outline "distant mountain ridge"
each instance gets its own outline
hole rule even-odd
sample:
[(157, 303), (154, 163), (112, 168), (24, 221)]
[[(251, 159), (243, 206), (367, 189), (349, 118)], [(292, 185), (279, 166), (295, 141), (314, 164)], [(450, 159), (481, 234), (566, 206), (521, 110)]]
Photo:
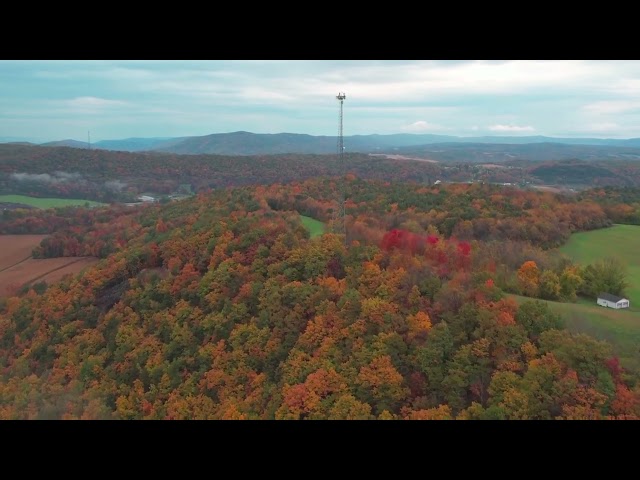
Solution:
[[(337, 152), (337, 136), (319, 136), (292, 133), (260, 134), (243, 131), (227, 133), (219, 133), (201, 136), (176, 137), (134, 138), (98, 141), (91, 145), (92, 148), (109, 150), (130, 151), (153, 151), (182, 154), (253, 155), (294, 153), (307, 154), (329, 154)], [(425, 146), (436, 144), (494, 144), (517, 145), (550, 143), (554, 144), (622, 147), (640, 147), (640, 138), (622, 139), (578, 138), (560, 138), (541, 136), (495, 136), (465, 137), (445, 135), (401, 133), (397, 134), (381, 135), (377, 134), (345, 136), (344, 143), (347, 152), (371, 153)], [(88, 148), (88, 143), (69, 139), (56, 142), (46, 142), (42, 146), (64, 146), (76, 148)]]
[(41, 146), (56, 147), (62, 147), (83, 148), (88, 148), (88, 143), (75, 140), (71, 139), (67, 139), (65, 140), (57, 141), (42, 143)]
[(172, 145), (191, 137), (159, 137), (157, 138), (130, 138), (118, 140), (105, 140), (96, 142), (92, 147), (106, 150), (129, 151), (141, 151), (154, 150)]
[[(173, 153), (192, 154), (247, 155), (297, 153), (322, 154), (336, 153), (337, 136), (315, 136), (304, 134), (283, 133), (277, 134), (259, 134), (240, 131), (236, 132), (193, 137), (188, 137), (172, 144), (155, 148), (155, 150)], [(397, 134), (383, 135), (363, 135), (345, 136), (344, 144), (347, 151), (364, 153), (436, 144), (453, 143), (468, 144), (472, 143), (491, 144), (516, 144), (553, 143), (558, 144), (628, 147), (640, 147), (640, 138), (623, 140), (587, 138), (582, 139), (535, 136), (516, 137), (506, 136), (463, 137), (428, 134)]]

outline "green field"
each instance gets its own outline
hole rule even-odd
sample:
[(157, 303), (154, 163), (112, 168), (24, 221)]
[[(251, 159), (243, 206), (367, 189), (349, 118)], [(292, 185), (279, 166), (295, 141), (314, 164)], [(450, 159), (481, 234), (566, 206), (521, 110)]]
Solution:
[(0, 195), (0, 202), (24, 204), (43, 209), (70, 206), (84, 206), (87, 204), (90, 206), (100, 206), (105, 204), (93, 201), (74, 199), (48, 198), (38, 198), (20, 195)]
[(310, 233), (310, 237), (313, 238), (321, 235), (325, 232), (325, 227), (324, 223), (310, 217), (306, 216), (300, 215), (301, 220), (304, 226), (308, 229)]
[(627, 266), (629, 286), (626, 290), (626, 296), (630, 301), (631, 310), (640, 311), (640, 226), (626, 225), (616, 225), (609, 228), (573, 234), (567, 243), (559, 250), (583, 266), (607, 257), (617, 257)]
[[(631, 370), (640, 371), (640, 313), (627, 310), (618, 310), (597, 306), (594, 301), (581, 300), (576, 304), (545, 301), (553, 311), (561, 315), (565, 322), (567, 329), (576, 333), (585, 333), (595, 338), (611, 343), (623, 366)], [(531, 298), (511, 294), (507, 296), (515, 299), (519, 304)]]
[[(626, 296), (630, 301), (630, 310), (616, 310), (598, 306), (594, 300), (580, 298), (576, 304), (547, 301), (551, 308), (564, 317), (568, 330), (590, 334), (596, 338), (611, 342), (624, 367), (640, 370), (640, 251), (637, 247), (640, 243), (640, 226), (616, 225), (609, 228), (573, 234), (567, 243), (559, 250), (583, 266), (608, 257), (616, 257), (627, 266), (629, 286), (626, 290)], [(519, 302), (525, 301), (527, 297), (512, 296)]]

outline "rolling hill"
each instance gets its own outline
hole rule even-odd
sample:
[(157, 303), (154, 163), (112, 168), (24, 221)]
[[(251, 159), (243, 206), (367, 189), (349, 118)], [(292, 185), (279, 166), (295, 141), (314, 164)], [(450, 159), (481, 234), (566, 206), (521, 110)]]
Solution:
[(88, 148), (87, 142), (83, 142), (71, 139), (67, 139), (65, 140), (49, 142), (41, 144), (42, 146), (55, 147), (64, 147), (79, 148), (83, 149), (84, 148)]
[[(498, 186), (424, 186), (352, 179), (349, 183), (352, 219), (347, 228), (348, 240), (332, 231), (331, 216), (336, 194), (331, 182), (319, 178), (298, 184), (220, 189), (180, 201), (137, 209), (122, 207), (88, 210), (22, 212), (3, 226), (6, 231), (39, 224), (51, 233), (34, 251), (34, 256), (65, 263), (61, 255), (95, 254), (101, 259), (78, 274), (28, 286), (0, 303), (0, 419), (309, 419), (533, 419), (639, 419), (640, 405), (636, 370), (624, 370), (609, 343), (564, 329), (562, 321), (546, 303), (505, 298), (488, 268), (494, 259), (505, 269), (514, 245), (503, 239), (519, 225), (524, 234), (532, 223), (554, 235), (554, 211), (567, 210), (567, 231), (584, 229), (591, 220), (591, 206), (534, 192), (511, 191), (503, 196)], [(501, 238), (497, 244), (459, 240), (445, 233), (468, 212), (480, 222), (503, 215), (507, 203), (516, 215), (507, 230), (504, 217), (490, 229)], [(409, 228), (437, 222), (439, 227), (426, 237), (402, 229), (399, 212)], [(316, 236), (304, 226), (306, 217), (327, 222), (325, 234)], [(549, 209), (539, 204), (542, 199), (553, 203)]]
[(100, 149), (122, 151), (140, 151), (155, 150), (168, 147), (176, 143), (183, 141), (186, 137), (175, 138), (167, 137), (161, 138), (130, 138), (118, 140), (105, 140), (96, 142), (93, 147)]
[[(403, 133), (386, 135), (354, 135), (345, 137), (346, 151), (364, 153), (403, 150), (410, 152), (423, 150), (466, 151), (471, 149), (473, 154), (482, 156), (488, 147), (503, 153), (508, 157), (536, 156), (539, 151), (548, 152), (550, 148), (562, 158), (570, 158), (576, 150), (580, 152), (580, 158), (593, 157), (601, 158), (608, 155), (621, 156), (627, 155), (631, 158), (640, 158), (640, 139), (557, 138), (541, 136), (499, 136), (465, 137), (444, 135)], [(132, 138), (97, 141), (92, 148), (122, 151), (144, 151), (151, 150), (172, 153), (193, 154), (249, 155), (296, 153), (327, 154), (336, 152), (337, 137), (289, 133), (264, 134), (240, 131), (199, 136), (177, 137)], [(45, 146), (65, 146), (77, 148), (87, 148), (87, 142), (69, 139), (41, 144)]]
[[(611, 154), (617, 157), (625, 154), (640, 159), (640, 139), (617, 140), (595, 139), (558, 139), (540, 136), (532, 137), (465, 137), (425, 134), (406, 134), (345, 136), (344, 143), (347, 151), (367, 153), (372, 152), (406, 150), (410, 152), (417, 150), (444, 149), (445, 151), (472, 150), (482, 156), (488, 146), (497, 151), (505, 151), (507, 158), (538, 156), (540, 151), (547, 153), (552, 150), (554, 155), (564, 158), (575, 157), (576, 150), (584, 158), (601, 158)], [(155, 150), (173, 153), (195, 154), (246, 155), (294, 153), (327, 154), (336, 152), (337, 136), (318, 136), (290, 133), (262, 134), (240, 131), (177, 139), (152, 148)]]

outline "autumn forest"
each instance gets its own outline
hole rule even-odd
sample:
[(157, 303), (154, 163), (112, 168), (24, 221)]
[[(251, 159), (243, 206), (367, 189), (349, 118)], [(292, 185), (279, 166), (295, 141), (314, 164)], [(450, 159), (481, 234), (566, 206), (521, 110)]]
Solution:
[[(580, 265), (558, 251), (573, 233), (606, 228), (616, 223), (640, 223), (640, 190), (627, 186), (596, 187), (574, 196), (478, 182), (433, 185), (434, 165), (376, 161), (390, 170), (372, 168), (361, 158), (346, 177), (331, 175), (323, 166), (304, 161), (299, 168), (319, 170), (299, 176), (300, 170), (273, 170), (274, 176), (257, 181), (248, 173), (244, 183), (225, 184), (226, 174), (260, 171), (265, 159), (242, 158), (235, 164), (216, 163), (218, 185), (195, 185), (196, 194), (178, 201), (130, 207), (115, 203), (106, 207), (2, 211), (0, 234), (48, 234), (33, 252), (34, 258), (93, 256), (101, 261), (56, 283), (27, 285), (0, 301), (0, 419), (538, 419), (637, 419), (640, 415), (640, 372), (622, 364), (610, 342), (566, 329), (565, 320), (544, 302), (592, 299), (602, 290), (623, 294), (628, 285), (623, 266), (613, 260)], [(39, 183), (47, 188), (85, 188), (114, 179), (107, 169), (120, 168), (107, 162), (102, 173), (82, 184)], [(336, 221), (336, 191), (345, 188), (346, 236)], [(301, 221), (300, 214), (325, 223), (325, 234), (312, 237)], [(182, 164), (153, 168), (182, 172), (191, 158), (177, 157)], [(166, 186), (168, 193), (187, 180), (179, 179)], [(193, 178), (210, 178), (196, 171)]]

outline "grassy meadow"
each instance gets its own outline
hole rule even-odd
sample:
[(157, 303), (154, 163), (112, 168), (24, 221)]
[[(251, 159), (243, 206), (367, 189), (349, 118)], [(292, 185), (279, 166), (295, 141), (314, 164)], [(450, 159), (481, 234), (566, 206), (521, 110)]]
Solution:
[(74, 199), (50, 198), (38, 198), (20, 195), (0, 195), (0, 202), (24, 204), (43, 209), (70, 206), (85, 206), (87, 203), (90, 206), (100, 206), (105, 204), (98, 202), (86, 200)]
[(321, 235), (325, 232), (325, 227), (324, 223), (310, 217), (306, 216), (300, 215), (303, 225), (308, 229), (310, 233), (310, 237), (313, 238)]
[[(627, 266), (629, 286), (626, 291), (631, 309), (617, 310), (598, 306), (594, 300), (581, 298), (577, 303), (568, 303), (545, 301), (553, 311), (561, 315), (570, 331), (588, 334), (596, 338), (610, 342), (624, 367), (631, 369), (640, 369), (640, 226), (616, 225), (609, 228), (573, 234), (567, 243), (559, 249), (577, 263), (585, 265), (607, 257), (617, 257)], [(516, 295), (508, 295), (519, 303), (532, 299)]]
[(640, 312), (640, 226), (628, 225), (616, 225), (609, 228), (573, 234), (567, 243), (560, 250), (576, 262), (585, 265), (607, 257), (617, 257), (627, 266), (629, 286), (626, 290), (627, 297), (630, 301), (631, 310)]
[[(584, 333), (601, 340), (605, 340), (612, 344), (614, 351), (619, 357), (622, 364), (625, 368), (636, 370), (640, 369), (640, 312), (625, 310), (616, 310), (599, 306), (590, 301), (582, 300), (575, 304), (541, 300), (548, 304), (551, 309), (562, 317), (568, 330), (577, 333)], [(526, 297), (511, 294), (507, 296), (516, 300), (519, 304), (527, 300), (536, 300)]]

